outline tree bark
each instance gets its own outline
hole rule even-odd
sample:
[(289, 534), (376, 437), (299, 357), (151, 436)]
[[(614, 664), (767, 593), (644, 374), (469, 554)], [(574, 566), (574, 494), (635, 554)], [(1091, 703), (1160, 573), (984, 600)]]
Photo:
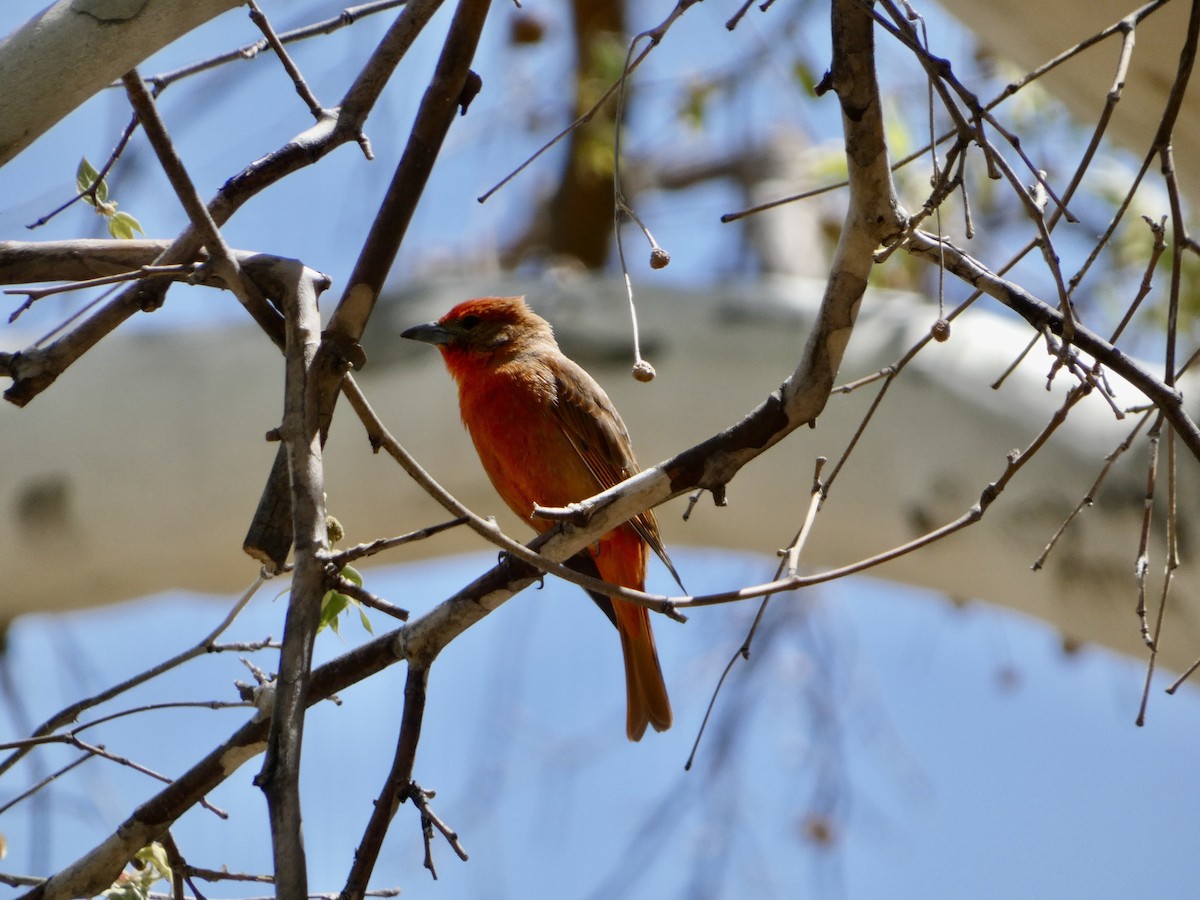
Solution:
[(4, 114), (0, 118), (0, 167), (9, 161), (74, 109), (157, 51), (193, 29), (240, 4), (240, 0), (190, 0), (184, 4), (173, 0), (60, 0), (0, 42), (0, 93), (4, 98)]

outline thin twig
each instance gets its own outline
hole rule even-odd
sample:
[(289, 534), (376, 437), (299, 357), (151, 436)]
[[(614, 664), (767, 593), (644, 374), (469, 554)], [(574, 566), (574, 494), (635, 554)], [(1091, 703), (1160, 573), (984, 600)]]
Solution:
[[(933, 57), (922, 44), (919, 35), (906, 15), (890, 0), (878, 0), (891, 15), (891, 22), (872, 9), (871, 14), (882, 27), (907, 46), (926, 70), (939, 94), (944, 81), (966, 105), (975, 124), (973, 129), (975, 140), (984, 151), (990, 165), (994, 162), (1007, 166), (986, 135), (982, 124), (986, 122), (1009, 143), (1047, 195), (1072, 223), (1077, 221), (1046, 179), (1045, 174), (1029, 159), (1016, 136), (1002, 125), (992, 114), (990, 107), (982, 103), (974, 93), (967, 89), (954, 74), (949, 61)], [(1018, 192), (1028, 193), (1014, 173), (1004, 172)], [(948, 113), (957, 120), (957, 112), (947, 95), (942, 93)], [(1030, 206), (1037, 208), (1030, 197)]]
[(653, 380), (655, 373), (653, 366), (642, 358), (637, 313), (629, 269), (625, 257), (621, 225), (622, 214), (628, 215), (639, 228), (651, 246), (650, 266), (658, 270), (669, 264), (670, 255), (658, 245), (656, 240), (629, 203), (623, 191), (621, 138), (622, 134), (626, 91), (634, 50), (643, 39), (656, 43), (660, 41), (668, 24), (664, 23), (659, 28), (641, 32), (633, 37), (629, 44), (618, 89), (614, 131), (613, 188), (614, 199), (613, 226), (629, 307), (634, 361), (632, 373), (636, 380), (646, 382)]
[[(1082, 325), (1076, 325), (1074, 345), (1111, 370), (1120, 375), (1159, 407), (1194, 457), (1200, 460), (1200, 430), (1184, 406), (1181, 394), (1148, 371), (1130, 356)], [(1062, 313), (1014, 283), (1002, 279), (948, 241), (943, 240), (946, 265), (954, 274), (998, 300), (1018, 313), (1038, 330), (1048, 329), (1060, 337), (1064, 326)], [(937, 262), (940, 258), (938, 243), (930, 236), (917, 232), (907, 245), (910, 252)]]
[(810, 500), (806, 515), (800, 530), (784, 555), (786, 565), (785, 569), (786, 575), (793, 576), (798, 573), (800, 554), (806, 545), (818, 512), (825, 495), (821, 475), (822, 470), (827, 461), (826, 457), (820, 456), (815, 459), (813, 479), (810, 494)]
[(854, 563), (832, 569), (816, 575), (786, 577), (770, 582), (737, 590), (701, 596), (680, 598), (674, 601), (676, 607), (683, 609), (729, 603), (786, 591), (792, 591), (835, 580), (870, 569), (935, 543), (981, 520), (988, 509), (1004, 490), (1012, 479), (1041, 448), (1066, 419), (1070, 409), (1089, 392), (1087, 386), (1076, 386), (1069, 391), (1060, 407), (1024, 451), (1015, 451), (1009, 455), (1005, 469), (997, 479), (984, 488), (977, 503), (963, 515), (915, 539)]
[[(184, 900), (184, 893), (186, 876), (184, 872), (187, 864), (171, 832), (167, 829), (160, 842), (166, 854), (172, 877), (172, 900)], [(205, 900), (202, 894), (196, 891), (197, 900)], [(195, 885), (192, 886), (195, 891)]]
[(331, 563), (327, 568), (330, 573), (330, 589), (348, 596), (364, 605), (384, 613), (400, 621), (407, 621), (409, 617), (409, 611), (393, 604), (369, 591), (339, 574)]
[(19, 794), (14, 797), (6, 803), (0, 805), (0, 814), (2, 814), (36, 793), (48, 784), (65, 774), (77, 766), (94, 758), (96, 754), (88, 753), (84, 754), (50, 774), (44, 777)]
[(467, 859), (456, 834), (431, 812), (426, 801), (435, 794), (423, 790), (413, 779), (416, 751), (419, 743), (426, 702), (429, 673), (428, 664), (412, 662), (406, 680), (402, 718), (392, 763), (379, 794), (373, 806), (371, 815), (354, 855), (354, 861), (340, 896), (345, 900), (356, 900), (364, 895), (391, 822), (400, 804), (409, 799), (419, 811), (425, 847), (425, 865), (435, 880), (437, 876), (432, 857), (432, 826), (436, 824), (463, 860)]
[(444, 837), (462, 861), (468, 861), (469, 857), (462, 845), (456, 832), (448, 826), (432, 810), (428, 801), (435, 796), (434, 792), (424, 790), (419, 785), (411, 783), (408, 798), (420, 810), (423, 829), (426, 836), (426, 857), (427, 865), (436, 880), (436, 873), (433, 868), (428, 826), (433, 825)]
[(1198, 658), (1181, 676), (1166, 689), (1166, 693), (1170, 694), (1174, 694), (1182, 684), (1188, 680), (1200, 667), (1200, 658)]
[(101, 167), (92, 183), (86, 188), (48, 213), (26, 226), (30, 231), (43, 226), (78, 201), (86, 197), (91, 197), (94, 203), (97, 199), (97, 190), (109, 172), (123, 153), (138, 125), (138, 119), (135, 113), (130, 119), (105, 163)]
[(1167, 546), (1162, 585), (1151, 643), (1151, 648), (1141, 702), (1136, 720), (1138, 726), (1144, 725), (1151, 684), (1156, 664), (1166, 609), (1174, 579), (1174, 574), (1179, 565), (1177, 541), (1177, 489), (1175, 459), (1174, 432), (1168, 431), (1167, 439), (1168, 477), (1167, 522)]
[[(362, 18), (406, 4), (410, 0), (377, 0), (373, 2), (346, 8), (337, 16), (283, 32), (277, 36), (282, 44), (286, 44), (314, 37), (327, 35), (355, 23)], [(146, 78), (159, 92), (174, 82), (231, 62), (249, 60), (270, 49), (272, 45), (264, 38), (212, 58), (192, 64), (182, 68)]]
[(700, 0), (679, 0), (671, 12), (658, 26), (641, 33), (638, 37), (648, 37), (648, 43), (638, 56), (626, 65), (620, 77), (611, 84), (591, 107), (546, 142), (501, 180), (476, 199), (481, 205), (545, 153), (578, 128), (592, 120), (596, 114), (620, 88), (624, 82), (641, 64), (663, 38), (671, 26), (692, 6)]
[[(764, 618), (766, 609), (773, 595), (768, 594), (762, 600), (743, 642), (728, 661), (714, 688), (684, 767), (685, 771), (690, 771), (693, 765), (719, 695), (738, 658), (749, 660), (752, 642)], [(792, 541), (787, 551), (783, 552), (784, 560), (776, 569), (775, 579), (785, 572), (790, 577), (796, 577), (799, 564), (799, 557), (805, 545), (824, 495), (824, 489), (820, 479), (820, 473), (826, 461), (825, 457), (817, 457), (810, 499), (804, 522)]]
[(69, 733), (46, 735), (13, 741), (0, 742), (0, 750), (10, 750), (54, 743), (62, 743), (72, 736), (94, 727), (117, 719), (152, 711), (170, 709), (203, 708), (215, 710), (221, 709), (244, 708), (250, 705), (242, 701), (175, 701), (150, 704), (124, 710), (95, 719), (72, 728)]
[(48, 296), (112, 284), (123, 283), (152, 277), (169, 276), (176, 280), (187, 280), (197, 271), (198, 263), (185, 263), (177, 265), (160, 266), (148, 265), (138, 270), (37, 289), (8, 289), (3, 292), (9, 295), (25, 295), (27, 299), (9, 316), (8, 323), (12, 324), (36, 302)]
[[(873, 374), (835, 389), (844, 393), (848, 393), (858, 388), (883, 378), (884, 382), (874, 397), (844, 449), (837, 459), (832, 471), (824, 485), (824, 491), (826, 496), (880, 407), (884, 398), (893, 382), (907, 366), (933, 339), (932, 334), (928, 333), (921, 337), (900, 359)], [(956, 319), (977, 300), (981, 293), (975, 292), (948, 315), (944, 317), (945, 321), (950, 322)]]
[(1105, 464), (1088, 490), (1048, 542), (1040, 555), (1030, 568), (1035, 571), (1040, 570), (1057, 543), (1078, 515), (1086, 508), (1092, 507), (1101, 486), (1118, 459), (1131, 448), (1134, 439), (1141, 430), (1150, 420), (1151, 415), (1148, 410), (1142, 415), (1123, 441), (1106, 457)]
[(381, 539), (336, 552), (330, 558), (331, 563), (339, 569), (358, 560), (372, 556), (389, 549), (426, 539), (447, 530), (466, 524), (467, 518), (460, 516), (448, 521), (416, 530), (396, 537)]
[(286, 50), (283, 43), (272, 27), (267, 17), (254, 0), (246, 0), (251, 21), (263, 32), (265, 38), (294, 84), (297, 94), (305, 102), (316, 122), (328, 117), (332, 114), (324, 109), (311, 90), (296, 64)]
[(257, 322), (268, 332), (278, 320), (278, 313), (267, 301), (254, 283), (243, 276), (239, 264), (220, 232), (217, 224), (193, 183), (175, 149), (150, 92), (135, 69), (122, 78), (129, 99), (165, 173), (209, 256), (209, 264), (216, 274)]
[(1164, 419), (1161, 412), (1156, 416), (1153, 426), (1148, 433), (1148, 461), (1145, 493), (1143, 497), (1143, 515), (1137, 553), (1134, 566), (1137, 589), (1137, 602), (1136, 609), (1142, 638), (1147, 647), (1153, 650), (1154, 646), (1147, 620), (1146, 589), (1146, 580), (1149, 567), (1149, 544), (1157, 478), (1159, 444)]
[(1133, 300), (1127, 307), (1120, 321), (1110, 336), (1109, 341), (1115, 345), (1143, 301), (1149, 294), (1153, 285), (1153, 276), (1165, 247), (1165, 216), (1157, 224), (1143, 215), (1144, 220), (1151, 230), (1154, 239), (1145, 267), (1142, 281)]
[[(261, 574), (234, 604), (218, 625), (195, 645), (171, 658), (102, 692), (74, 703), (58, 712), (33, 731), (32, 737), (37, 738), (51, 733), (64, 725), (76, 720), (81, 713), (113, 698), (162, 674), (210, 651), (218, 637), (227, 630), (266, 579)], [(27, 753), (27, 748), (15, 752), (0, 763), (0, 775), (7, 771)]]
[[(1133, 28), (1146, 18), (1168, 4), (1172, 0), (1153, 0), (1126, 17), (1099, 31), (1032, 70), (1016, 81), (1009, 84), (995, 97), (983, 106), (985, 110), (992, 110), (1030, 84), (1046, 75), (1087, 49), (1117, 33), (1122, 34), (1125, 41), (1122, 51), (1123, 55)], [(735, 212), (723, 214), (720, 218), (721, 223), (728, 223), (784, 205), (845, 188), (849, 182), (841, 181), (767, 202)], [(893, 172), (925, 156), (931, 150), (928, 145), (914, 150), (891, 165)], [(937, 136), (935, 143), (939, 145), (961, 133), (957, 128), (952, 128)], [(1064, 203), (1069, 201), (1064, 193)]]
[[(165, 784), (172, 784), (172, 779), (165, 775), (149, 768), (126, 757), (108, 751), (104, 745), (93, 745), (78, 738), (72, 734), (68, 733), (60, 736), (61, 742), (69, 744), (85, 752), (129, 768)], [(201, 806), (210, 811), (222, 819), (229, 819), (229, 814), (202, 797), (198, 802)]]

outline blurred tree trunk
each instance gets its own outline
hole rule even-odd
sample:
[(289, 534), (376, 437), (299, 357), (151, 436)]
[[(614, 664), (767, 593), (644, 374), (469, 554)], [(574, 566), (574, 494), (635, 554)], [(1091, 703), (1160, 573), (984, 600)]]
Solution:
[[(613, 224), (612, 151), (616, 112), (616, 100), (610, 100), (590, 121), (571, 133), (563, 171), (554, 193), (546, 199), (525, 232), (505, 254), (505, 262), (512, 267), (530, 255), (576, 260), (588, 269), (601, 269), (607, 260)], [(572, 119), (589, 110), (622, 70), (626, 42), (626, 21), (623, 0), (572, 0), (573, 39), (576, 56), (575, 89)]]

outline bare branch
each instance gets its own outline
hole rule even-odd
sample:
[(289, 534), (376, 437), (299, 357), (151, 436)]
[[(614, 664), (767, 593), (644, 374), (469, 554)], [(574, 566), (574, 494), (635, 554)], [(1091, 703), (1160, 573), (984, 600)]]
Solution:
[(331, 564), (339, 569), (359, 559), (366, 558), (389, 549), (431, 537), (441, 532), (467, 523), (467, 517), (459, 516), (446, 522), (427, 527), (392, 538), (381, 539), (334, 553), (330, 558)]
[(287, 52), (281, 40), (272, 27), (267, 17), (254, 0), (246, 0), (250, 11), (250, 18), (263, 33), (265, 38), (291, 79), (298, 95), (308, 107), (315, 120), (320, 120), (330, 114), (321, 105), (307, 84), (295, 63)]
[[(314, 163), (345, 142), (362, 140), (361, 125), (395, 65), (437, 7), (441, 0), (412, 0), (383, 41), (346, 97), (335, 119), (323, 119), (273, 153), (258, 160), (227, 181), (207, 209), (216, 226), (222, 225), (251, 197), (295, 171)], [(51, 345), (0, 358), (0, 370), (13, 378), (14, 383), (5, 393), (6, 400), (23, 406), (48, 387), (80, 356), (138, 311), (158, 308), (166, 285), (141, 285), (122, 292), (76, 329)], [(158, 265), (180, 263), (193, 258), (203, 242), (194, 225), (176, 238), (153, 263)], [(278, 320), (269, 327), (268, 336), (282, 347), (282, 324)]]
[[(327, 326), (326, 339), (316, 361), (318, 384), (317, 400), (322, 434), (328, 431), (343, 374), (361, 353), (357, 348), (441, 147), (469, 83), (470, 66), (490, 7), (490, 0), (460, 0), (433, 76), (421, 102), (408, 142), (342, 296)], [(247, 553), (265, 564), (278, 568), (284, 561), (291, 543), (285, 497), (288, 489), (282, 455), (278, 455), (243, 545)], [(373, 102), (382, 86), (364, 74), (344, 99), (340, 115), (351, 115), (359, 103)], [(399, 23), (388, 33), (399, 45), (409, 34)], [(418, 15), (412, 7), (427, 7), (429, 3), (415, 3), (404, 12)]]
[(648, 39), (645, 48), (631, 61), (627, 61), (621, 76), (610, 85), (592, 106), (554, 136), (517, 167), (477, 199), (482, 204), (563, 139), (582, 126), (590, 122), (659, 43), (673, 24), (692, 6), (700, 0), (677, 0), (676, 6), (660, 24), (638, 35)]
[[(8, 162), (72, 110), (158, 50), (199, 25), (238, 5), (241, 0), (197, 0), (181, 6), (146, 4), (135, 7), (132, 15), (116, 7), (107, 16), (102, 5), (94, 8), (92, 14), (79, 14), (74, 0), (59, 0), (0, 42), (0, 81), (25, 91), (37, 91), (37, 97), (21, 92), (6, 96), (5, 115), (0, 118), (0, 166)], [(61, 47), (71, 47), (74, 65), (64, 65)], [(53, 91), (44, 91), (47, 84), (55, 86)]]
[[(413, 781), (414, 764), (424, 716), (430, 667), (425, 663), (410, 663), (405, 686), (402, 719), (392, 764), (378, 796), (373, 805), (371, 815), (354, 855), (354, 860), (341, 895), (342, 900), (360, 900), (365, 894), (390, 824), (399, 806), (407, 799), (424, 799), (424, 793)], [(428, 837), (426, 843), (426, 862), (436, 880), (436, 873), (432, 867)]]
[(271, 825), (277, 888), (281, 897), (303, 898), (308, 894), (299, 787), (301, 749), (313, 644), (319, 626), (322, 600), (327, 588), (328, 542), (322, 450), (316, 411), (316, 386), (312, 368), (320, 340), (321, 322), (317, 304), (319, 290), (300, 266), (296, 283), (283, 299), (287, 334), (284, 413), (281, 429), (290, 475), (295, 567), (274, 694), (274, 710), (263, 769), (255, 781), (266, 794)]
[[(946, 268), (971, 285), (983, 291), (1018, 313), (1037, 329), (1046, 329), (1061, 337), (1064, 322), (1060, 312), (1015, 284), (997, 276), (948, 241), (939, 242), (919, 231), (909, 240), (908, 250), (915, 255), (937, 262), (944, 256)], [(1073, 343), (1109, 369), (1122, 377), (1140, 391), (1163, 412), (1193, 456), (1200, 460), (1200, 431), (1183, 406), (1182, 395), (1149, 372), (1125, 353), (1082, 325), (1077, 325), (1073, 337)]]
[[(283, 45), (314, 37), (327, 35), (353, 24), (362, 18), (405, 5), (409, 0), (376, 0), (372, 2), (344, 8), (339, 15), (281, 33), (277, 36)], [(212, 58), (171, 71), (146, 78), (159, 92), (176, 81), (231, 62), (250, 60), (273, 48), (268, 39), (264, 38)]]
[[(50, 734), (62, 726), (75, 721), (81, 713), (146, 682), (169, 670), (210, 651), (216, 640), (234, 621), (266, 579), (260, 576), (234, 604), (223, 620), (208, 634), (192, 647), (150, 669), (93, 696), (77, 702), (60, 711), (34, 730), (32, 737), (37, 738)], [(7, 771), (29, 751), (25, 748), (14, 753), (0, 763), (0, 775)]]
[(243, 278), (236, 261), (176, 152), (151, 95), (135, 69), (122, 78), (132, 106), (168, 178), (203, 245), (207, 250), (215, 273), (268, 335), (278, 327), (278, 312), (270, 306), (254, 284)]

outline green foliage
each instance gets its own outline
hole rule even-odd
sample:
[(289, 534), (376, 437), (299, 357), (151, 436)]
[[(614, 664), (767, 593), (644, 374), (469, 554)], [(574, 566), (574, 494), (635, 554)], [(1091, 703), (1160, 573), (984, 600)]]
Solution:
[(108, 227), (112, 237), (124, 240), (133, 239), (135, 230), (138, 234), (145, 234), (137, 219), (125, 212), (118, 212), (109, 218)]
[[(339, 626), (339, 616), (351, 606), (358, 611), (361, 625), (370, 634), (374, 634), (371, 624), (360, 603), (352, 597), (331, 589), (323, 597), (318, 633), (327, 627), (334, 633), (340, 635)], [(345, 566), (340, 573), (343, 578), (359, 587), (363, 587), (363, 579), (361, 574), (351, 566)]]
[(99, 173), (85, 156), (80, 161), (76, 174), (76, 186), (78, 191), (89, 204), (99, 208), (106, 206), (108, 197), (108, 189), (106, 181), (99, 179)]
[[(624, 70), (626, 47), (623, 36), (600, 32), (592, 37), (587, 46), (586, 57), (577, 75), (576, 90), (576, 110), (581, 112), (594, 106)], [(610, 179), (614, 169), (615, 101), (612, 101), (597, 115), (578, 130), (577, 156), (571, 162), (584, 177), (596, 179)]]
[(123, 872), (112, 886), (100, 895), (111, 900), (148, 900), (153, 885), (160, 880), (170, 881), (172, 877), (172, 870), (167, 858), (166, 851), (157, 841), (139, 850), (132, 861), (133, 871)]
[(710, 81), (693, 77), (688, 83), (681, 101), (678, 113), (680, 119), (689, 127), (695, 130), (699, 130), (703, 128), (709, 103), (718, 88)]
[(808, 95), (815, 95), (817, 86), (819, 79), (812, 67), (806, 59), (798, 58), (793, 62), (792, 69), (792, 75), (803, 88)]
[(106, 218), (109, 232), (113, 238), (125, 240), (133, 239), (134, 233), (145, 234), (137, 219), (128, 213), (119, 211), (116, 201), (109, 201), (109, 190), (106, 182), (86, 157), (82, 157), (76, 172), (76, 187), (81, 197), (101, 215)]
[(614, 82), (620, 78), (624, 70), (628, 49), (624, 35), (602, 32), (593, 37), (588, 45), (586, 65), (582, 76), (594, 82), (591, 89), (596, 91), (596, 99)]

